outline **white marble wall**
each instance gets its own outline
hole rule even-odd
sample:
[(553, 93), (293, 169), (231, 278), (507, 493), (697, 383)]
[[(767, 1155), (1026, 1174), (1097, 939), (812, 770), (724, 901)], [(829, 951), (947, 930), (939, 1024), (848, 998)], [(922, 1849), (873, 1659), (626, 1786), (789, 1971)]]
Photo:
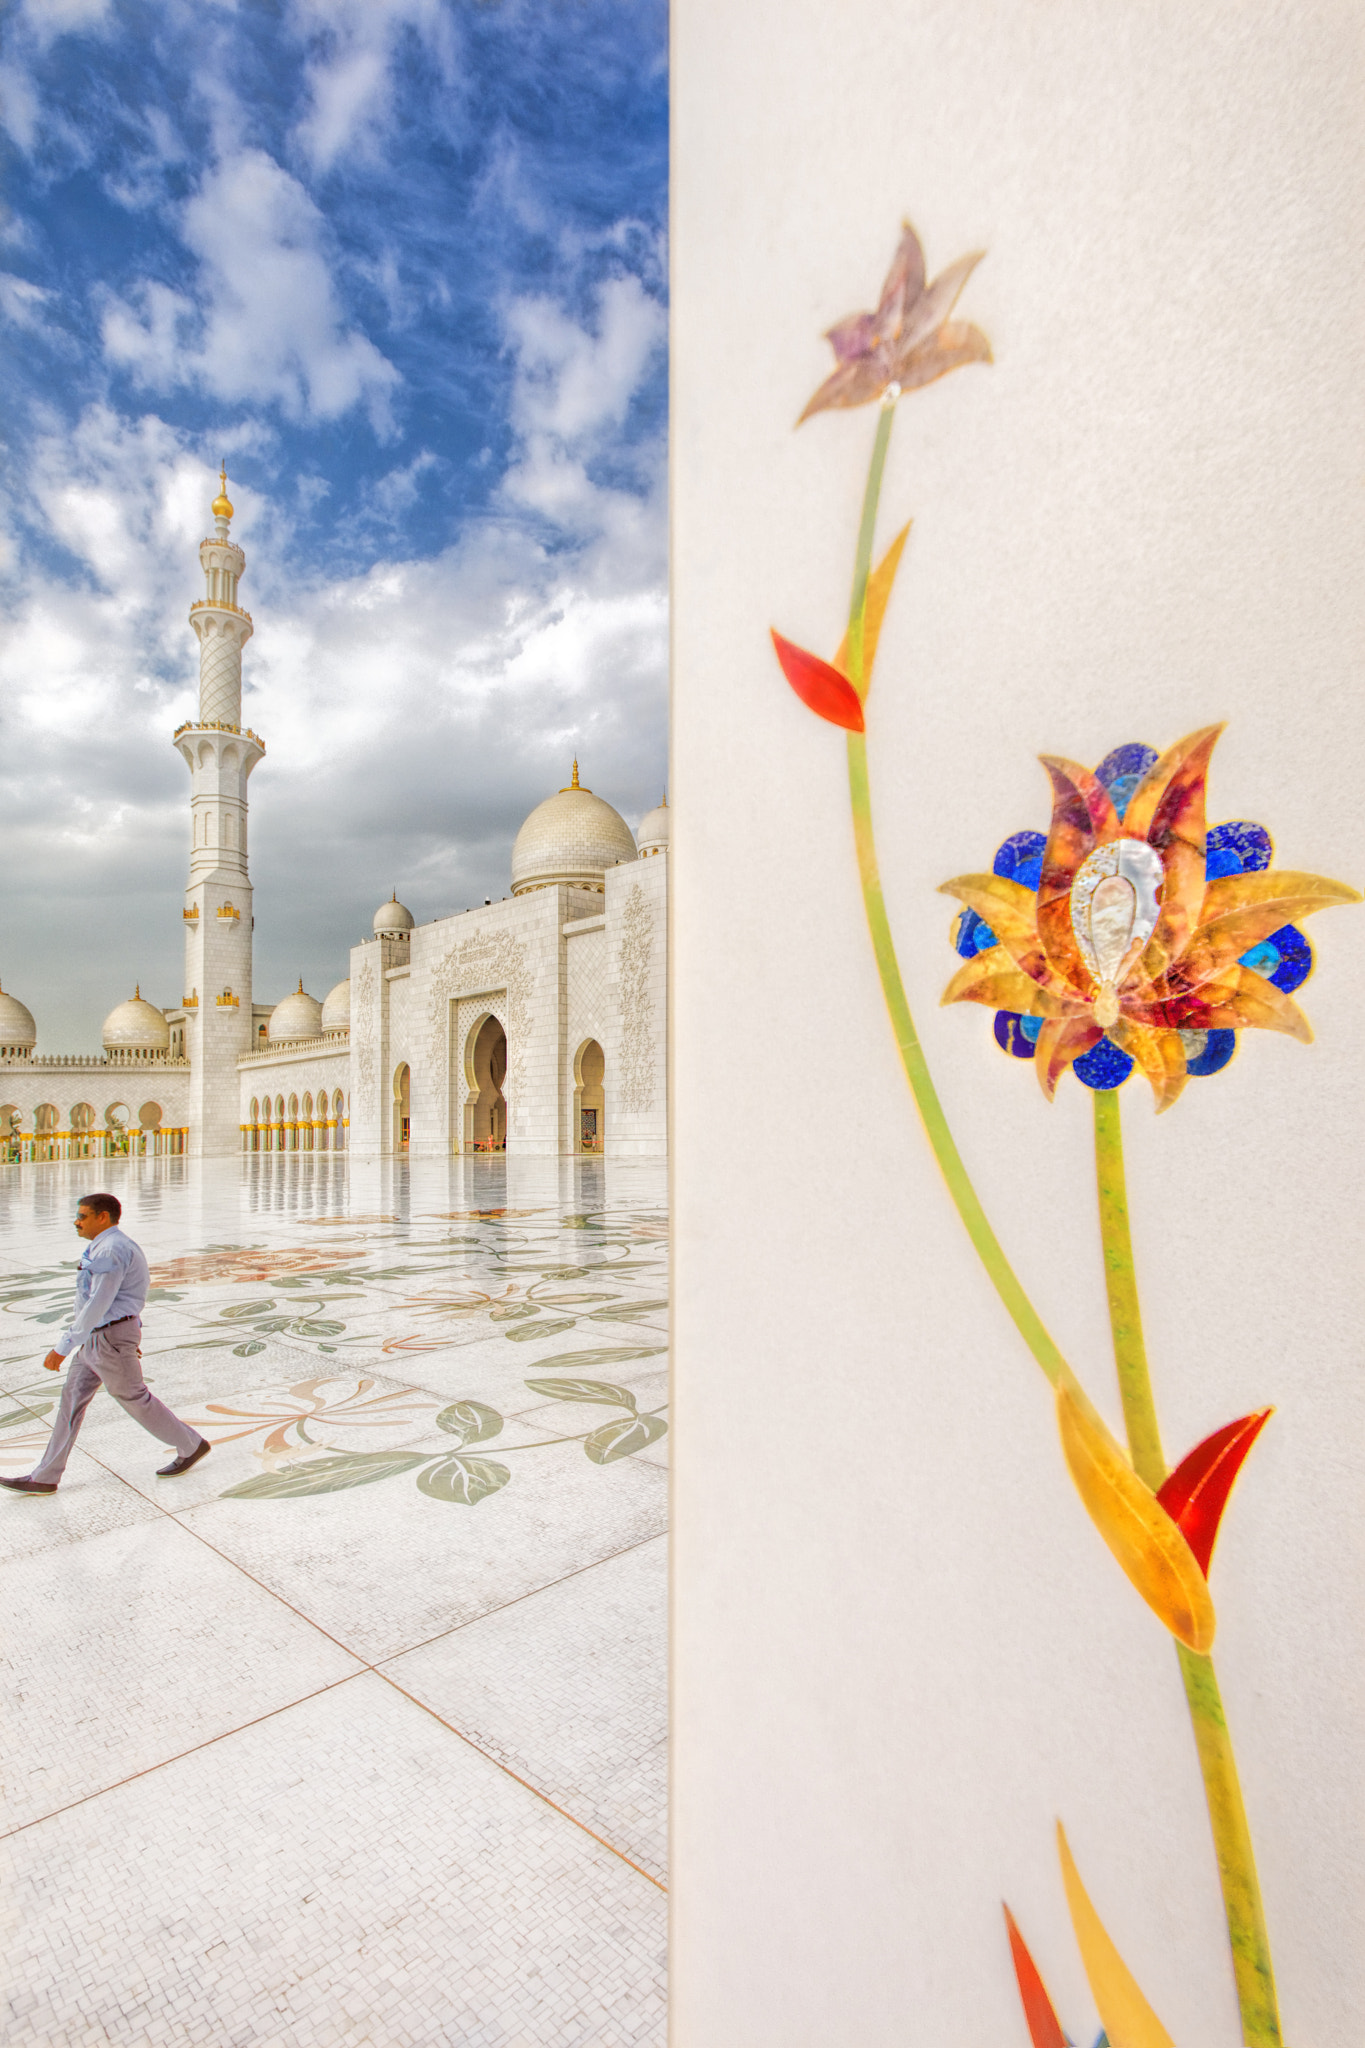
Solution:
[(23, 1136), (33, 1134), (38, 1105), (50, 1104), (59, 1111), (59, 1130), (70, 1131), (72, 1109), (79, 1104), (89, 1104), (96, 1112), (96, 1131), (106, 1129), (108, 1108), (122, 1103), (131, 1111), (130, 1128), (136, 1128), (142, 1105), (152, 1102), (160, 1106), (162, 1127), (183, 1129), (190, 1121), (190, 1071), (187, 1063), (152, 1060), (113, 1065), (94, 1055), (87, 1062), (75, 1059), (51, 1066), (21, 1061), (0, 1061), (0, 1106), (11, 1106), (20, 1112)]
[(668, 902), (669, 856), (663, 854), (606, 873), (606, 965), (605, 1110), (607, 1156), (621, 1157), (665, 1157), (667, 1148)]

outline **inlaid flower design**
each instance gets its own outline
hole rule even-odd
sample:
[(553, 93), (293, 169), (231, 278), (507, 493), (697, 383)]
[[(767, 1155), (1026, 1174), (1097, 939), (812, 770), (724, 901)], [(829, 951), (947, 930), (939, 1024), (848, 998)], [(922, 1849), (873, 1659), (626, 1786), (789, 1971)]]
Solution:
[(998, 848), (991, 875), (965, 875), (941, 886), (968, 907), (955, 922), (954, 945), (964, 961), (944, 992), (943, 1003), (976, 1002), (995, 1009), (997, 1042), (1013, 1056), (1033, 1060), (1048, 1100), (1069, 1067), (1092, 1090), (1116, 1089), (1137, 1067), (1153, 1087), (1158, 1112), (1175, 1102), (1189, 1078), (1213, 1075), (1231, 1059), (1239, 1029), (1270, 1029), (1311, 1043), (1311, 1026), (1292, 995), (1312, 969), (1312, 950), (1297, 921), (1326, 906), (1362, 900), (1354, 888), (1313, 874), (1273, 868), (1271, 835), (1261, 826), (1242, 821), (1206, 828), (1206, 783), (1210, 757), (1221, 726), (1198, 730), (1161, 755), (1135, 742), (1113, 750), (1093, 773), (1069, 760), (1043, 756), (1054, 790), (1050, 832), (1016, 832)]
[(958, 260), (929, 284), (920, 238), (907, 221), (875, 311), (850, 314), (825, 332), (838, 364), (805, 407), (797, 424), (823, 410), (855, 407), (921, 387), (967, 364), (992, 360), (986, 335), (969, 323), (950, 321), (948, 317), (982, 254), (978, 251)]

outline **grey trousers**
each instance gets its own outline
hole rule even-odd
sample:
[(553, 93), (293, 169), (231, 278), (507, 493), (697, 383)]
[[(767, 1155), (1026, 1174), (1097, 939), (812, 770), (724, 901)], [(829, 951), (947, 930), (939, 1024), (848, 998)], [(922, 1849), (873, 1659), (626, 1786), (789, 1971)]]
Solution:
[(139, 1348), (141, 1325), (135, 1317), (96, 1330), (69, 1360), (62, 1395), (47, 1448), (29, 1477), (50, 1484), (59, 1481), (82, 1424), (85, 1411), (102, 1384), (142, 1427), (181, 1456), (198, 1447), (200, 1434), (173, 1414), (150, 1390), (143, 1380)]

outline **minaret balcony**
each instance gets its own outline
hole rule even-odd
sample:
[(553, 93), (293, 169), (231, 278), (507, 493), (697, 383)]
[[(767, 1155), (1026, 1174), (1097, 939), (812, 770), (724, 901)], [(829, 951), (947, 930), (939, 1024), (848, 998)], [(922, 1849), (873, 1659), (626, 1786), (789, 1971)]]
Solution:
[(266, 750), (264, 741), (252, 730), (227, 721), (205, 720), (196, 719), (182, 723), (172, 734), (173, 743), (189, 732), (222, 732), (250, 740), (264, 754)]
[(245, 620), (250, 626), (252, 622), (252, 615), (242, 607), (221, 599), (206, 599), (193, 602), (190, 607), (191, 620), (198, 613), (217, 611), (225, 612)]

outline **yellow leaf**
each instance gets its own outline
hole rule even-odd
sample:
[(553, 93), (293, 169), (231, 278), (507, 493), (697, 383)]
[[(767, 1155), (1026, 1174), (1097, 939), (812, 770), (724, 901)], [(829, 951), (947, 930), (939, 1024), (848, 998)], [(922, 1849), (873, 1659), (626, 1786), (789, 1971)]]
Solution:
[(1137, 1474), (1069, 1369), (1063, 1367), (1057, 1383), (1057, 1416), (1064, 1454), (1071, 1476), (1093, 1522), (1128, 1578), (1163, 1624), (1192, 1651), (1205, 1655), (1212, 1645), (1217, 1621), (1207, 1581), (1182, 1531)]
[(1057, 1828), (1059, 1853), (1069, 1911), (1085, 1970), (1111, 2048), (1174, 2048), (1173, 2040), (1150, 2007), (1103, 1925), (1081, 1881), (1060, 1821)]
[[(910, 529), (908, 521), (893, 541), (882, 561), (869, 576), (865, 600), (863, 646), (862, 679), (859, 695), (865, 702), (870, 686), (873, 665), (885, 612), (900, 560)], [(846, 632), (832, 665), (849, 678), (849, 637)]]

